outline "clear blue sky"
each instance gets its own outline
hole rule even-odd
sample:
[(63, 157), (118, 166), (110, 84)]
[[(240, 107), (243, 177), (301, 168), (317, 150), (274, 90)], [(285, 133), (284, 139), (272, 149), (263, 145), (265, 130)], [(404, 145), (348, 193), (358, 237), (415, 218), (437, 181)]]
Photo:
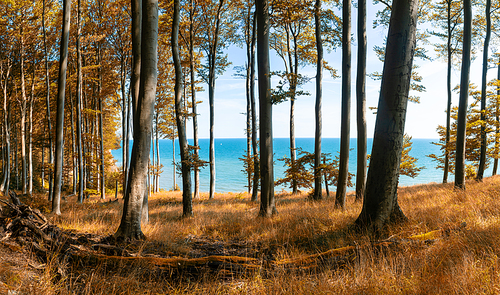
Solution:
[[(417, 70), (423, 78), (422, 84), (427, 88), (426, 92), (420, 94), (421, 100), (420, 104), (409, 103), (405, 132), (415, 138), (439, 138), (436, 131), (437, 125), (445, 125), (446, 113), (446, 64), (442, 59), (424, 63), (421, 59), (415, 61), (421, 67)], [(240, 66), (245, 64), (245, 50), (232, 46), (229, 51), (229, 59), (233, 64), (224, 75), (216, 79), (215, 102), (215, 138), (244, 138), (246, 104), (245, 89), (245, 80), (233, 77), (233, 66)], [(341, 82), (340, 78), (333, 80), (324, 70), (323, 91), (323, 137), (340, 137), (340, 112)], [(296, 102), (295, 115), (296, 137), (314, 137), (314, 110), (315, 92), (313, 79), (302, 89), (309, 91), (312, 95), (299, 97)], [(382, 46), (387, 32), (381, 28), (374, 30), (372, 25), (376, 10), (382, 6), (369, 5), (368, 15), (367, 13), (368, 45), (367, 74), (376, 71), (381, 72), (383, 64), (378, 59), (372, 49), (374, 45)], [(289, 137), (289, 114), (290, 102), (286, 102), (273, 107), (273, 137)], [(208, 92), (198, 92), (198, 99), (204, 102), (198, 106), (199, 120), (199, 138), (209, 138), (209, 121)], [(356, 137), (356, 115), (355, 88), (357, 41), (355, 37), (352, 47), (351, 126), (351, 138)], [(367, 107), (376, 107), (378, 103), (380, 81), (375, 81), (367, 76)], [(341, 52), (340, 48), (324, 56), (325, 60), (337, 70), (341, 76)], [(482, 59), (479, 55), (472, 63), (471, 74), (471, 82), (480, 85), (481, 81), (481, 73)], [(376, 115), (367, 109), (368, 137), (372, 137)], [(271, 61), (271, 69), (276, 70), (282, 67), (282, 61), (274, 56)], [(315, 75), (315, 67), (301, 68), (301, 73), (311, 77)], [(460, 71), (454, 69), (452, 79), (452, 88), (459, 83)], [(356, 37), (356, 18), (357, 10), (353, 7), (352, 34)], [(488, 75), (488, 80), (496, 77), (496, 70), (489, 70)], [(458, 104), (458, 93), (453, 93), (453, 106)], [(188, 124), (188, 137), (192, 139), (192, 125)], [(429, 55), (434, 56), (434, 50), (429, 46)], [(277, 81), (272, 81), (275, 87)], [(490, 55), (493, 50), (490, 46)], [(206, 85), (202, 86), (207, 89)]]

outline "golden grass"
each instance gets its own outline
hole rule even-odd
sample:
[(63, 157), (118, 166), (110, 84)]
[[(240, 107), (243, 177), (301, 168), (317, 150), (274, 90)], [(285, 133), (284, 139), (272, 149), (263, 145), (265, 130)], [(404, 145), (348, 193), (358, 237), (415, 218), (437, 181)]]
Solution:
[[(466, 221), (466, 229), (424, 247), (402, 247), (382, 253), (369, 247), (361, 252), (355, 263), (339, 269), (325, 267), (315, 272), (286, 272), (278, 270), (271, 274), (254, 273), (232, 278), (210, 274), (194, 278), (172, 279), (141, 274), (139, 270), (130, 269), (108, 272), (102, 269), (82, 270), (68, 275), (65, 281), (66, 288), (59, 287), (56, 293), (101, 294), (500, 294), (500, 177), (490, 177), (480, 183), (468, 182), (466, 191), (455, 190), (452, 184), (432, 184), (399, 188), (399, 203), (410, 221), (390, 229), (387, 235), (404, 238), (442, 228), (452, 227)], [(149, 201), (150, 222), (142, 227), (149, 242), (158, 242), (165, 250), (187, 258), (192, 248), (191, 238), (199, 238), (223, 243), (244, 245), (250, 256), (270, 256), (274, 259), (289, 259), (354, 244), (368, 244), (370, 238), (349, 229), (361, 210), (361, 203), (354, 203), (354, 196), (349, 196), (346, 210), (334, 209), (334, 202), (332, 198), (317, 202), (308, 201), (306, 194), (292, 196), (283, 192), (277, 196), (278, 215), (271, 219), (257, 218), (259, 203), (250, 202), (247, 194), (217, 194), (214, 200), (208, 200), (206, 194), (194, 202), (195, 217), (182, 219), (181, 193), (177, 192), (162, 192), (151, 197)], [(84, 204), (77, 204), (74, 199), (67, 200), (62, 207), (63, 214), (59, 217), (51, 216), (52, 221), (63, 228), (103, 235), (113, 234), (120, 222), (122, 202), (106, 204), (92, 198)], [(48, 206), (38, 200), (37, 207)]]

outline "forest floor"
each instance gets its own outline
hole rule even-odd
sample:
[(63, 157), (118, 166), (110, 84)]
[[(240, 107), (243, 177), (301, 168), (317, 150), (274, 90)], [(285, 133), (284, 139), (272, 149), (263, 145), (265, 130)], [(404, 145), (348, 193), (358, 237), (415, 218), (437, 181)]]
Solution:
[(283, 191), (277, 195), (278, 215), (269, 220), (257, 217), (259, 204), (251, 201), (246, 193), (218, 194), (210, 201), (205, 194), (194, 202), (194, 217), (182, 218), (181, 194), (177, 192), (163, 192), (152, 195), (149, 201), (149, 222), (142, 227), (147, 240), (126, 243), (113, 241), (110, 237), (117, 229), (121, 216), (122, 200), (101, 200), (95, 196), (78, 205), (74, 196), (63, 200), (60, 216), (51, 215), (46, 195), (20, 196), (21, 206), (2, 203), (0, 222), (0, 294), (500, 294), (500, 177), (489, 177), (482, 182), (468, 181), (466, 191), (455, 190), (452, 184), (431, 184), (400, 188), (398, 196), (401, 206), (409, 221), (389, 228), (383, 236), (373, 237), (355, 231), (352, 226), (361, 209), (361, 204), (354, 202), (354, 196), (349, 194), (346, 210), (335, 209), (333, 196), (322, 201), (310, 201), (305, 193), (293, 196)]

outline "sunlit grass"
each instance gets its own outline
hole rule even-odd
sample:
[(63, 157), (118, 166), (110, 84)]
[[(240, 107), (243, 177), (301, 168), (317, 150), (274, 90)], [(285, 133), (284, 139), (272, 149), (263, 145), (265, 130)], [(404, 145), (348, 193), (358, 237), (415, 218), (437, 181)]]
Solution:
[[(137, 270), (128, 270), (117, 273), (106, 273), (99, 269), (82, 271), (67, 278), (68, 284), (83, 294), (341, 294), (500, 294), (500, 177), (490, 177), (481, 182), (467, 182), (467, 191), (455, 190), (452, 184), (431, 184), (400, 188), (398, 196), (401, 207), (409, 219), (407, 223), (390, 228), (386, 235), (404, 238), (442, 228), (452, 229), (465, 222), (465, 228), (431, 244), (419, 247), (402, 246), (382, 253), (368, 246), (362, 250), (354, 263), (341, 268), (325, 268), (312, 272), (285, 272), (278, 270), (264, 275), (258, 272), (231, 279), (218, 277), (213, 274), (194, 279), (170, 280), (166, 278), (145, 277)], [(335, 209), (333, 197), (317, 202), (309, 201), (306, 193), (295, 195), (281, 193), (277, 195), (278, 215), (271, 219), (258, 218), (259, 203), (250, 201), (250, 196), (245, 193), (233, 194), (218, 194), (210, 201), (205, 193), (193, 203), (195, 217), (182, 218), (182, 197), (180, 192), (162, 192), (149, 197), (149, 222), (141, 227), (149, 242), (162, 243), (167, 250), (175, 255), (188, 257), (191, 250), (190, 238), (195, 237), (227, 243), (244, 243), (249, 249), (249, 255), (259, 256), (268, 253), (276, 260), (312, 254), (349, 245), (369, 245), (371, 238), (356, 232), (350, 227), (360, 212), (362, 204), (354, 202), (354, 195), (348, 195), (346, 210)], [(92, 197), (80, 205), (72, 197), (63, 203), (61, 217), (50, 216), (51, 220), (63, 228), (103, 235), (111, 235), (116, 231), (121, 217), (122, 199), (111, 204)], [(38, 201), (37, 207), (49, 206), (42, 201)]]

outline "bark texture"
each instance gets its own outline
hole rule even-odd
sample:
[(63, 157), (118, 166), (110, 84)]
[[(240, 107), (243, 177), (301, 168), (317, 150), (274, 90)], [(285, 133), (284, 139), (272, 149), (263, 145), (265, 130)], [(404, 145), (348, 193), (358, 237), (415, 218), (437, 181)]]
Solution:
[(404, 129), (414, 50), (415, 50), (418, 0), (397, 0), (393, 3), (388, 35), (385, 59), (373, 142), (372, 155), (368, 172), (366, 188), (362, 210), (356, 222), (360, 226), (375, 232), (382, 230), (384, 226), (390, 222), (400, 220), (405, 218), (398, 204), (397, 193), (400, 160), (403, 147)]

